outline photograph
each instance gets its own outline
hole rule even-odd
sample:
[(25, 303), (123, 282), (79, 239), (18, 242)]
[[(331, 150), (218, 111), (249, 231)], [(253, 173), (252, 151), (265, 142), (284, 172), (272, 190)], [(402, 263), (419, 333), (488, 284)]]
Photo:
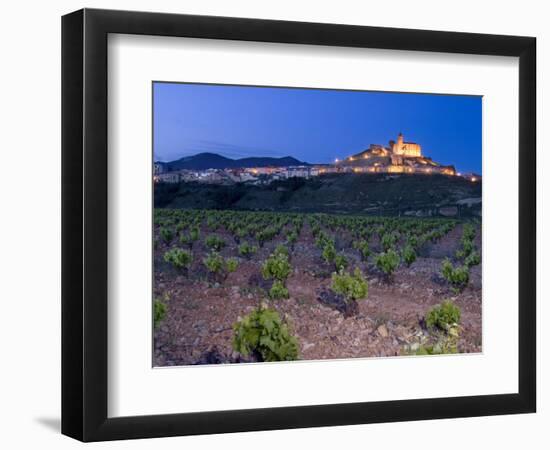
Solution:
[(154, 216), (153, 221), (153, 367), (169, 366), (453, 354), (482, 352), (482, 97), (475, 96), (165, 82), (152, 83)]
[(426, 450), (443, 444), (444, 450), (549, 448), (550, 392), (543, 384), (550, 373), (550, 327), (541, 326), (550, 312), (550, 232), (550, 178), (543, 175), (550, 162), (539, 112), (550, 109), (550, 27), (542, 3), (532, 0), (506, 5), (493, 0), (453, 8), (441, 2), (356, 2), (162, 1), (95, 0), (47, 2), (6, 2), (2, 22), (3, 147), (8, 165), (0, 178), (3, 210), (3, 357), (0, 449), (83, 449), (135, 449), (274, 450), (308, 447), (325, 450), (364, 443), (370, 449)]

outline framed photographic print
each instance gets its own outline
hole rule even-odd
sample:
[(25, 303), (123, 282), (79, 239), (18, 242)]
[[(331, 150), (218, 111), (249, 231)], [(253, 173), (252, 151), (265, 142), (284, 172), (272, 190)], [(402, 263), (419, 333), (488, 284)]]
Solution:
[(536, 117), (535, 38), (246, 19), (84, 9), (62, 17), (62, 174), (63, 178), (62, 433), (84, 441), (107, 440), (535, 412), (536, 397), (535, 176)]

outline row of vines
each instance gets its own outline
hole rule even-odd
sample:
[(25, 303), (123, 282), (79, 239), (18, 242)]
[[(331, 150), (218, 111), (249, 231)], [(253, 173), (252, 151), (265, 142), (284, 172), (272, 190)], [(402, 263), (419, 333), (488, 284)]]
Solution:
[[(244, 262), (259, 256), (260, 275), (271, 284), (265, 295), (272, 302), (290, 298), (287, 281), (293, 270), (292, 262), (294, 253), (304, 249), (298, 248), (307, 238), (321, 264), (327, 268), (327, 275), (330, 279), (330, 292), (320, 298), (346, 314), (353, 314), (357, 309), (357, 302), (368, 298), (368, 283), (366, 272), (369, 268), (379, 273), (386, 283), (392, 284), (395, 271), (402, 265), (409, 266), (414, 263), (425, 245), (436, 243), (460, 223), (452, 219), (349, 216), (318, 214), (159, 209), (154, 212), (155, 247), (162, 255), (162, 259), (184, 275), (188, 275), (192, 265), (202, 264), (213, 281), (221, 283)], [(267, 307), (262, 298), (256, 310), (235, 324), (233, 346), (236, 351), (266, 361), (291, 360), (298, 358), (298, 344), (275, 309)], [(440, 273), (453, 293), (458, 293), (468, 285), (470, 268), (480, 263), (480, 254), (475, 244), (475, 227), (466, 222), (462, 227), (462, 238), (454, 255), (442, 261)], [(441, 331), (444, 336), (443, 351), (422, 349), (426, 353), (449, 352), (456, 348), (457, 328), (460, 312), (454, 304), (445, 302), (426, 316), (432, 327)], [(164, 301), (156, 300), (155, 311), (165, 311)], [(428, 319), (442, 310), (446, 320)], [(155, 324), (163, 320), (155, 315)]]

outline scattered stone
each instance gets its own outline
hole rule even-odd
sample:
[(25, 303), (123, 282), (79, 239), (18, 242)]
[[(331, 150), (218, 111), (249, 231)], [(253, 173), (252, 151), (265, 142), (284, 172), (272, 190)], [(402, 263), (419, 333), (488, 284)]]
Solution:
[[(462, 231), (459, 227), (455, 234), (435, 243), (428, 242), (412, 267), (402, 265), (397, 271), (393, 283), (387, 284), (371, 262), (361, 261), (356, 250), (347, 251), (351, 244), (343, 242), (348, 235), (336, 236), (338, 249), (348, 258), (350, 271), (357, 265), (361, 268), (369, 280), (369, 300), (357, 302), (357, 314), (349, 314), (345, 299), (339, 299), (320, 291), (332, 292), (329, 287), (333, 267), (327, 268), (321, 258), (308, 224), (304, 223), (303, 234), (292, 255), (294, 272), (288, 278), (287, 285), (292, 295), (288, 301), (264, 300), (265, 307), (276, 309), (298, 339), (303, 359), (321, 360), (339, 358), (393, 356), (416, 351), (419, 346), (432, 344), (434, 338), (422, 322), (429, 308), (445, 299), (453, 297), (461, 308), (463, 320), (461, 332), (460, 352), (481, 352), (481, 266), (471, 270), (471, 285), (457, 296), (452, 296), (447, 282), (438, 276), (442, 258), (454, 256)], [(281, 235), (273, 242), (267, 243), (252, 260), (242, 261), (237, 270), (223, 282), (209, 277), (199, 258), (188, 276), (171, 269), (164, 272), (155, 272), (155, 299), (169, 295), (169, 315), (154, 331), (154, 366), (251, 362), (258, 361), (258, 355), (242, 355), (234, 351), (232, 326), (238, 320), (258, 307), (272, 284), (272, 280), (264, 280), (261, 274), (261, 263), (285, 237)], [(237, 251), (232, 238), (224, 235), (228, 244), (223, 251), (224, 257), (232, 257)], [(378, 240), (375, 236), (370, 242), (373, 253), (382, 251)], [(205, 252), (200, 241), (193, 250), (199, 254)], [(157, 259), (162, 259), (163, 247), (156, 252)]]
[(378, 334), (382, 337), (384, 338), (389, 336), (389, 334), (387, 328), (385, 324), (381, 324), (377, 329)]
[(228, 358), (227, 355), (222, 354), (217, 348), (218, 347), (214, 347), (203, 353), (195, 364), (220, 364), (224, 363), (231, 362), (231, 358)]
[(344, 317), (350, 317), (357, 314), (359, 310), (357, 302), (353, 300), (349, 301), (345, 300), (344, 296), (340, 295), (328, 290), (324, 290), (319, 293), (317, 298), (319, 302), (336, 310), (344, 314)]
[(306, 341), (304, 341), (303, 346), (303, 351), (306, 351), (315, 346), (315, 344), (314, 343), (310, 343)]

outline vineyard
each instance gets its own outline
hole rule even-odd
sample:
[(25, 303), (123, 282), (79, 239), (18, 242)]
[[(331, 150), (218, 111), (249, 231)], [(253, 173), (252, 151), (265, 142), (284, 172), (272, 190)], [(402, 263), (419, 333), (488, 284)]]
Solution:
[(154, 362), (156, 366), (324, 359), (475, 352), (481, 351), (481, 230), (479, 222), (440, 218), (379, 217), (331, 214), (173, 209), (156, 209), (154, 215)]

